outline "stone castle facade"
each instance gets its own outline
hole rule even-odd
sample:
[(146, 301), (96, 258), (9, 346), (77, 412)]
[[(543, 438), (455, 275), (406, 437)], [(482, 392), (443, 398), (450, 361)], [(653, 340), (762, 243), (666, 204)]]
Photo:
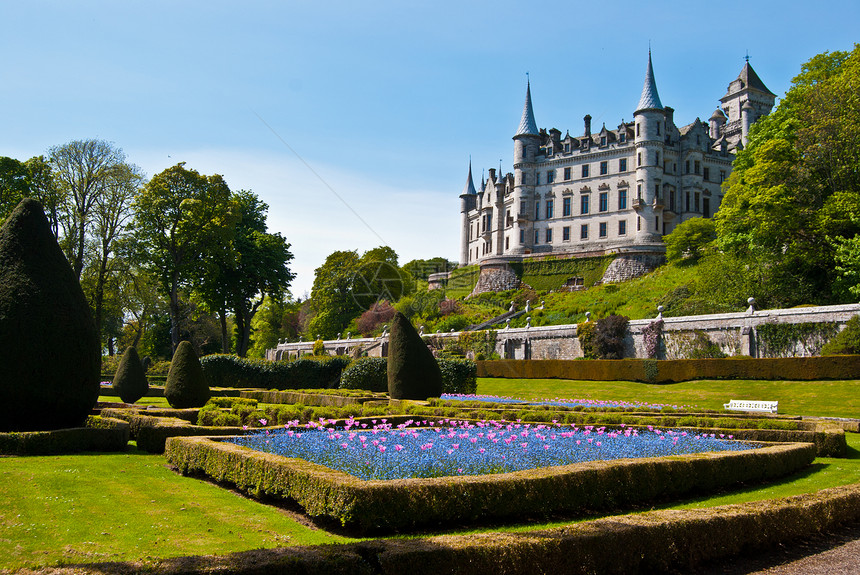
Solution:
[(666, 252), (661, 238), (682, 222), (695, 217), (711, 217), (721, 204), (721, 184), (730, 173), (735, 151), (745, 145), (751, 124), (771, 111), (775, 98), (747, 62), (737, 78), (730, 83), (719, 107), (705, 123), (699, 119), (680, 127), (675, 125), (674, 110), (660, 102), (650, 52), (644, 86), (631, 122), (622, 121), (617, 127), (593, 129), (590, 115), (584, 117), (584, 132), (576, 137), (555, 128), (538, 130), (528, 84), (522, 118), (514, 137), (514, 172), (503, 175), (490, 168), (488, 179), (476, 190), (470, 164), (466, 185), (461, 195), (461, 237), (460, 266), (478, 264), (498, 269), (507, 263), (546, 256), (585, 257), (615, 253), (630, 256), (660, 256)]

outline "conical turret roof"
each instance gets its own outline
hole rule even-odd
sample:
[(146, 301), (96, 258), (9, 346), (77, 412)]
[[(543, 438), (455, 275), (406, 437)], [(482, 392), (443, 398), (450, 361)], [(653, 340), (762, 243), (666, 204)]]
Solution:
[(477, 195), (477, 192), (473, 182), (472, 169), (471, 162), (470, 160), (467, 180), (465, 186), (461, 195)]
[(655, 81), (650, 50), (649, 51), (648, 62), (645, 80), (642, 93), (637, 107), (636, 112), (650, 109), (661, 110), (664, 108), (660, 100)]
[(539, 135), (539, 133), (534, 116), (530, 92), (530, 83), (527, 81), (527, 92), (523, 112), (519, 126), (515, 136), (528, 135)]

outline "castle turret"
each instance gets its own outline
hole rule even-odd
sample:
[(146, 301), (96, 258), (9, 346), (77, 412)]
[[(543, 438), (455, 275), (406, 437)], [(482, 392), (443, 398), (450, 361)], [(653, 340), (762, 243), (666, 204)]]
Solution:
[(466, 266), (469, 262), (470, 220), (468, 213), (476, 208), (477, 192), (473, 182), (471, 162), (470, 159), (467, 180), (463, 190), (460, 196), (461, 202), (461, 237), (460, 266)]
[(635, 126), (636, 170), (636, 197), (633, 203), (638, 215), (636, 243), (654, 243), (660, 241), (660, 230), (662, 210), (659, 188), (662, 182), (662, 166), (664, 142), (666, 135), (666, 122), (665, 111), (659, 97), (654, 76), (650, 50), (643, 90), (634, 115)]
[(743, 105), (741, 109), (741, 141), (744, 148), (748, 144), (748, 140), (750, 128), (754, 120), (755, 109), (748, 99)]
[(513, 207), (517, 212), (512, 231), (514, 247), (511, 251), (515, 253), (524, 253), (529, 251), (532, 244), (531, 221), (529, 214), (533, 213), (534, 192), (536, 181), (536, 174), (535, 157), (541, 142), (540, 134), (535, 121), (530, 91), (530, 83), (528, 82), (525, 102), (520, 122), (516, 134), (512, 137), (515, 142), (514, 161), (514, 190)]
[[(726, 137), (729, 150), (745, 145), (750, 126), (761, 117), (767, 115), (771, 110), (775, 102), (776, 97), (764, 84), (753, 69), (747, 57), (745, 64), (737, 78), (729, 84), (726, 94), (721, 98), (722, 110), (727, 115), (727, 121), (723, 129), (722, 135)], [(743, 117), (746, 112), (746, 121)]]
[(727, 120), (725, 114), (718, 107), (709, 119), (709, 132), (710, 138), (716, 141), (720, 139), (723, 131), (723, 127), (726, 123)]

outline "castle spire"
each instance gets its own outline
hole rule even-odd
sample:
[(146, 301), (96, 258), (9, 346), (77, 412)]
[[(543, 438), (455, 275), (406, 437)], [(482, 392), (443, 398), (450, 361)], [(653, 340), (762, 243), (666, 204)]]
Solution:
[(651, 109), (662, 110), (663, 106), (660, 100), (658, 93), (654, 76), (650, 48), (649, 50), (648, 63), (645, 80), (642, 93), (637, 107), (636, 112), (643, 110)]
[(530, 83), (527, 79), (527, 90), (524, 108), (519, 126), (515, 136), (528, 135), (539, 135), (539, 133), (534, 116), (530, 92)]
[(470, 157), (467, 181), (461, 195), (476, 195), (477, 193), (473, 181), (472, 170), (471, 159)]

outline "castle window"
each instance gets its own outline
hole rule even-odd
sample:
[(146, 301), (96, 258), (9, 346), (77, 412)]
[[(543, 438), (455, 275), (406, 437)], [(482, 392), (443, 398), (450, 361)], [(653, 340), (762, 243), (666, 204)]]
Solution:
[(637, 155), (637, 166), (641, 166), (642, 164), (642, 154), (640, 151)]
[(571, 169), (570, 167), (566, 167), (565, 169), (564, 167), (564, 180), (567, 181), (571, 179)]
[(570, 143), (565, 143), (564, 146), (564, 153), (569, 153), (570, 151)]
[(583, 141), (582, 139), (582, 144), (581, 144), (583, 149), (587, 149), (589, 146), (589, 139), (584, 139)]
[(526, 202), (525, 200), (521, 200), (520, 205), (519, 214), (526, 214), (527, 207), (526, 206)]
[(621, 143), (625, 143), (626, 141), (626, 134), (627, 133), (623, 132), (619, 135), (619, 142)]
[(546, 218), (549, 219), (553, 218), (554, 214), (554, 201), (552, 200), (547, 200), (546, 203)]
[(689, 174), (690, 172), (690, 164), (689, 160), (686, 160), (685, 163), (685, 174)]
[(686, 199), (685, 197), (686, 202), (685, 211), (689, 212), (690, 210), (690, 192), (686, 192)]
[(509, 250), (509, 238), (507, 235), (505, 238), (505, 249), (506, 251)]
[(608, 162), (603, 160), (600, 164), (600, 175), (607, 175), (608, 173)]
[(638, 122), (636, 125), (636, 135), (637, 137), (641, 135), (640, 132), (640, 125)]
[(700, 194), (699, 192), (695, 192), (694, 197), (694, 210), (695, 212), (699, 212), (700, 200)]
[(607, 223), (605, 222), (600, 222), (599, 225), (599, 237), (604, 239), (607, 235)]
[(659, 121), (656, 125), (656, 134), (659, 136), (661, 132), (660, 128), (660, 124)]
[(535, 210), (534, 219), (539, 221), (540, 217), (540, 202), (536, 200), (535, 205)]
[(535, 186), (540, 185), (540, 174), (538, 171), (535, 175)]
[(623, 210), (627, 208), (627, 189), (621, 189), (618, 193), (618, 209)]
[(567, 217), (571, 215), (571, 199), (570, 197), (566, 197), (564, 198), (563, 199), (563, 217)]
[(641, 202), (642, 196), (642, 186), (641, 184), (637, 184), (637, 197)]
[(619, 172), (626, 172), (627, 170), (627, 162), (626, 158), (623, 158), (619, 160)]
[(655, 231), (658, 231), (659, 233), (660, 227), (660, 223), (659, 225), (660, 220), (659, 216), (655, 216)]
[(601, 192), (599, 195), (599, 211), (604, 212), (608, 210), (608, 192)]
[(618, 235), (626, 235), (626, 220), (620, 220), (618, 223)]
[(520, 236), (519, 240), (520, 244), (525, 244), (525, 231), (526, 230), (522, 229), (520, 231)]
[(703, 177), (704, 181), (710, 181), (710, 170), (708, 167), (704, 167), (703, 170)]
[(553, 153), (553, 148), (552, 146), (548, 146), (546, 149), (546, 154), (547, 156), (551, 156)]
[(725, 170), (720, 170), (720, 183), (722, 183), (726, 178), (726, 174)]
[(670, 189), (669, 194), (669, 210), (674, 212), (675, 210), (675, 191)]
[(552, 243), (552, 229), (547, 228), (545, 232), (545, 243)]
[(534, 233), (534, 244), (538, 244), (539, 242), (539, 230), (535, 230)]
[(701, 166), (700, 161), (696, 160), (694, 163), (694, 169), (696, 175), (700, 174)]
[(570, 226), (566, 226), (564, 227), (563, 228), (563, 241), (570, 241)]
[(554, 170), (550, 170), (546, 172), (547, 179), (547, 183), (550, 184), (554, 182), (554, 176), (555, 172)]
[(588, 238), (588, 226), (587, 224), (583, 224), (581, 225), (580, 234), (580, 239), (583, 240), (587, 240)]
[(656, 160), (655, 165), (659, 166), (660, 164), (660, 153), (658, 152), (656, 152)]
[(600, 139), (600, 145), (602, 146), (606, 146), (607, 142), (607, 138), (604, 136), (603, 135)]
[(585, 215), (589, 213), (589, 196), (590, 195), (586, 194), (581, 196), (581, 215)]
[(637, 217), (637, 231), (641, 231), (641, 217)]
[(703, 198), (703, 217), (708, 218), (710, 217), (710, 199), (708, 198)]
[(581, 174), (582, 178), (586, 178), (589, 177), (589, 166), (590, 165), (586, 164), (582, 166), (581, 170)]

